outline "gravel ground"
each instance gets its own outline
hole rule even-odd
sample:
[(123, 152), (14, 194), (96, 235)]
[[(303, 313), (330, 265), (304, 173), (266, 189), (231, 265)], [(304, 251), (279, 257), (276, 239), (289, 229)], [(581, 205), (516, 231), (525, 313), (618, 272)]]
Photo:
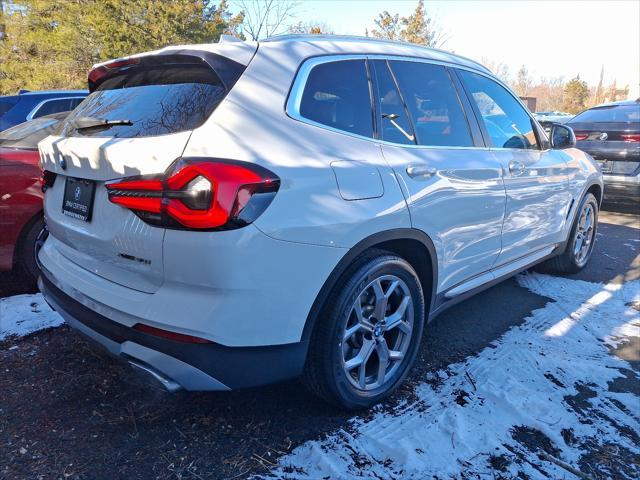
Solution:
[[(140, 374), (96, 349), (66, 326), (0, 342), (0, 478), (245, 478), (252, 474), (267, 473), (280, 457), (305, 441), (320, 438), (347, 423), (351, 416), (327, 406), (310, 395), (296, 382), (258, 389), (226, 393), (186, 393), (168, 394)], [(449, 310), (429, 326), (418, 360), (409, 381), (389, 404), (412, 398), (415, 385), (428, 375), (476, 354), (549, 300), (519, 286), (515, 280), (508, 280)], [(595, 254), (586, 269), (572, 278), (595, 282), (622, 282), (640, 278), (640, 217), (629, 213), (602, 212)], [(30, 292), (33, 288), (14, 275), (3, 275), (0, 279), (0, 297)], [(637, 370), (617, 388), (638, 393)], [(637, 345), (623, 347), (619, 355), (637, 358)], [(605, 451), (592, 461), (606, 461)]]

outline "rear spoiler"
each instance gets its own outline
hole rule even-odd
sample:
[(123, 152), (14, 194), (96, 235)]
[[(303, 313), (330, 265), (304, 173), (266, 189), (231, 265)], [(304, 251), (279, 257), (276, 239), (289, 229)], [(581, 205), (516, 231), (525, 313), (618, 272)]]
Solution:
[(150, 55), (136, 56), (118, 59), (95, 66), (89, 73), (88, 78), (89, 91), (92, 92), (107, 79), (126, 70), (130, 70), (173, 63), (203, 63), (209, 66), (217, 75), (228, 92), (242, 74), (246, 66), (228, 58), (208, 51), (200, 50), (171, 50)]

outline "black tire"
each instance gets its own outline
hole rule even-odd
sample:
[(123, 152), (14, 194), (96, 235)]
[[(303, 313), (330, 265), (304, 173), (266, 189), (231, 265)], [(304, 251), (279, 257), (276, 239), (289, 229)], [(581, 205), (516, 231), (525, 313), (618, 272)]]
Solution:
[[(307, 388), (314, 394), (334, 405), (349, 410), (368, 408), (386, 398), (402, 383), (414, 362), (420, 342), (424, 325), (425, 313), (424, 295), (418, 276), (409, 263), (399, 256), (379, 249), (363, 254), (345, 271), (323, 307), (311, 338), (305, 369), (302, 379)], [(353, 313), (354, 302), (358, 299), (358, 306), (366, 289), (373, 282), (395, 277), (401, 280), (403, 301), (407, 296), (405, 305), (411, 305), (411, 310), (407, 307), (402, 317), (408, 321), (411, 315), (412, 329), (410, 334), (398, 331), (394, 334), (404, 338), (399, 340), (406, 350), (402, 359), (390, 363), (389, 378), (383, 373), (384, 382), (377, 388), (366, 390), (356, 388), (346, 375), (343, 345), (343, 336)], [(362, 333), (363, 343), (365, 334), (369, 336), (368, 342), (373, 342), (379, 369), (381, 362), (377, 348), (381, 335), (386, 349), (387, 345), (385, 335), (395, 335), (390, 331), (382, 334), (378, 333)], [(392, 305), (390, 300), (384, 302), (388, 311)], [(392, 290), (389, 285), (387, 292)], [(384, 318), (381, 325), (385, 325)], [(352, 341), (345, 341), (345, 345)]]
[[(578, 208), (565, 250), (562, 254), (552, 258), (542, 264), (540, 270), (551, 273), (564, 274), (576, 273), (583, 269), (589, 261), (595, 245), (598, 221), (598, 203), (593, 194), (587, 193), (579, 204)], [(593, 210), (593, 230), (590, 243), (585, 258), (578, 258), (575, 251), (576, 241), (576, 236), (578, 233), (578, 228), (583, 211), (590, 206)]]
[(40, 217), (31, 222), (27, 227), (21, 238), (18, 253), (18, 263), (23, 272), (27, 274), (31, 280), (35, 283), (40, 273), (39, 263), (37, 259), (37, 253), (47, 235), (44, 219)]

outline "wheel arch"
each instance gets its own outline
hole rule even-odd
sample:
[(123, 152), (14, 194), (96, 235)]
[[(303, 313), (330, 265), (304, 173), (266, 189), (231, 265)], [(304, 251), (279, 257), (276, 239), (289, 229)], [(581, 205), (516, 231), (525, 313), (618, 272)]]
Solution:
[(437, 276), (437, 259), (435, 247), (429, 236), (420, 230), (409, 228), (403, 229), (394, 229), (376, 233), (360, 241), (349, 250), (338, 263), (323, 285), (312, 306), (306, 320), (302, 335), (302, 341), (308, 345), (309, 340), (326, 302), (342, 275), (355, 259), (367, 251), (373, 249), (381, 249), (397, 254), (409, 262), (416, 271), (420, 279), (425, 297), (426, 320), (436, 298)]
[(589, 185), (584, 194), (588, 193), (592, 193), (596, 199), (599, 208), (601, 204), (603, 197), (603, 190), (600, 184), (598, 183), (591, 183), (593, 184)]
[(12, 266), (14, 269), (19, 266), (21, 257), (24, 250), (24, 244), (25, 238), (27, 234), (35, 223), (39, 220), (43, 218), (43, 209), (41, 209), (31, 216), (27, 222), (25, 222), (16, 239), (13, 250)]

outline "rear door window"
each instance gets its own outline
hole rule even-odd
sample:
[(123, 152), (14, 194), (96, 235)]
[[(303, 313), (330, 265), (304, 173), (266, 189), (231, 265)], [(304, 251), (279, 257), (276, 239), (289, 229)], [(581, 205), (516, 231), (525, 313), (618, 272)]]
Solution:
[(385, 141), (401, 144), (415, 144), (415, 137), (412, 125), (410, 124), (408, 115), (404, 102), (389, 68), (386, 60), (375, 60), (371, 62), (375, 71), (377, 94), (376, 103), (378, 115), (380, 138)]
[(317, 123), (339, 130), (368, 137), (373, 137), (373, 117), (369, 84), (365, 60), (345, 60), (325, 63), (314, 66), (308, 76), (301, 99), (299, 112), (302, 117)]
[(465, 114), (452, 81), (445, 67), (427, 63), (395, 60), (389, 62), (399, 85), (410, 115), (419, 145), (434, 146), (470, 147), (474, 145)]
[[(226, 89), (218, 74), (207, 63), (195, 61), (181, 61), (161, 64), (142, 64), (128, 68), (104, 80), (66, 120), (60, 132), (63, 136), (86, 136), (127, 138), (162, 135), (195, 129), (204, 123), (225, 96)], [(74, 120), (82, 117), (91, 117), (110, 121), (123, 120), (129, 121), (132, 125), (116, 125), (106, 128), (76, 130)]]
[(465, 85), (477, 107), (482, 118), (493, 147), (502, 148), (525, 149), (540, 149), (532, 119), (524, 108), (509, 91), (496, 82), (484, 76), (460, 69), (460, 74)]

